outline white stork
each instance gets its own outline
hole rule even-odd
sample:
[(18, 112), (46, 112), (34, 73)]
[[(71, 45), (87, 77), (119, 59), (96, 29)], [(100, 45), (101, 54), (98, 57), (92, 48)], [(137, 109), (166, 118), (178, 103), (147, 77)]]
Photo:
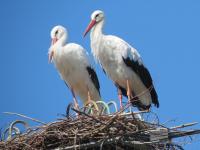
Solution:
[(101, 100), (100, 95), (100, 87), (98, 79), (95, 71), (91, 66), (86, 52), (84, 48), (81, 46), (77, 44), (73, 43), (66, 43), (68, 37), (67, 30), (62, 26), (58, 25), (53, 28), (51, 32), (52, 44), (50, 48), (49, 49), (49, 61), (52, 62), (52, 59), (55, 65), (58, 70), (61, 77), (65, 82), (66, 84), (71, 90), (76, 108), (78, 108), (78, 103), (75, 95), (79, 95), (81, 99), (82, 99), (84, 103), (88, 100), (92, 100), (97, 101)]
[(153, 102), (155, 106), (159, 107), (159, 103), (157, 94), (154, 87), (152, 79), (149, 72), (142, 62), (141, 58), (139, 54), (136, 49), (120, 38), (115, 36), (109, 35), (104, 35), (102, 30), (104, 23), (104, 15), (103, 11), (97, 10), (92, 13), (91, 17), (91, 21), (86, 30), (85, 31), (84, 36), (91, 30), (90, 36), (92, 52), (94, 56), (100, 63), (104, 71), (114, 82), (118, 89), (118, 94), (120, 102), (120, 106), (122, 109), (122, 95), (128, 96), (129, 101), (131, 101), (133, 105), (135, 105), (141, 110), (148, 110)]

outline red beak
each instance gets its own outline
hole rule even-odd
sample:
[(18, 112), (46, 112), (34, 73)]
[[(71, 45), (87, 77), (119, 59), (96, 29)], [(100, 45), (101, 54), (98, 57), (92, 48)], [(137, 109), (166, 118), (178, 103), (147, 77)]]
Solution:
[(58, 40), (55, 36), (55, 38), (52, 38), (51, 46), (52, 45), (54, 45), (57, 41)]
[(84, 33), (84, 38), (87, 34), (96, 23), (96, 21), (95, 20), (91, 20), (90, 24), (89, 24)]
[(48, 58), (48, 62), (51, 63), (53, 58), (54, 52), (53, 50), (49, 53)]
[[(53, 51), (52, 49), (48, 56), (48, 62), (51, 63), (53, 58), (54, 53), (54, 49)], [(59, 39), (55, 38), (52, 38), (51, 45), (54, 45), (57, 41)]]

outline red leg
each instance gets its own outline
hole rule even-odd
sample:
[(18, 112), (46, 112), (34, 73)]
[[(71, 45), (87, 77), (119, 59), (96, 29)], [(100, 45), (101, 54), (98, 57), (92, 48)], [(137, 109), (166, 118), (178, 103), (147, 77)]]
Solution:
[(88, 101), (91, 101), (91, 96), (89, 90), (88, 91)]
[(123, 107), (122, 100), (122, 92), (118, 86), (118, 96), (120, 103), (120, 109), (124, 108)]
[[(78, 100), (77, 102), (77, 100), (74, 92), (72, 88), (71, 90), (73, 97), (75, 109), (79, 110)], [(80, 114), (76, 113), (77, 116), (80, 116), (78, 115)]]
[(130, 102), (132, 96), (130, 87), (129, 80), (127, 80), (127, 91), (128, 101)]

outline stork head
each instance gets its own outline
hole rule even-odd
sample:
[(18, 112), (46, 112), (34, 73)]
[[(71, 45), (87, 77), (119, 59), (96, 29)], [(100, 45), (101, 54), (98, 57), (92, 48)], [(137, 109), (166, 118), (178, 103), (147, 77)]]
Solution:
[(67, 33), (66, 29), (62, 26), (60, 25), (55, 26), (51, 31), (51, 34), (50, 34), (52, 41), (52, 45), (54, 45), (63, 35)]
[(103, 11), (99, 10), (97, 10), (93, 12), (91, 16), (91, 21), (86, 29), (84, 33), (84, 38), (86, 35), (93, 27), (94, 26), (100, 22), (102, 22), (104, 19), (104, 15)]
[[(58, 41), (63, 37), (65, 36), (66, 38), (67, 34), (67, 30), (63, 27), (64, 26), (58, 25), (56, 26), (52, 29), (50, 34), (52, 42), (51, 40), (51, 46), (55, 45), (57, 42)], [(49, 62), (52, 62), (52, 60), (54, 53), (54, 48), (52, 48), (49, 53)]]

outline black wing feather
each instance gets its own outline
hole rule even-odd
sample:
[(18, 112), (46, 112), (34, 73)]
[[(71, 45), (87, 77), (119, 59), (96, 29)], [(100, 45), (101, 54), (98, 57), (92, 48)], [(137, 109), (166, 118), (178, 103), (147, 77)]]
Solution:
[(86, 67), (86, 68), (91, 79), (93, 83), (99, 94), (100, 96), (100, 86), (98, 78), (96, 73), (94, 69), (89, 66)]
[(127, 93), (126, 89), (121, 86), (117, 83), (115, 83), (116, 87), (118, 87), (122, 93), (123, 96), (128, 97), (127, 94)]
[(152, 98), (152, 102), (154, 103), (156, 107), (159, 107), (159, 103), (157, 94), (153, 85), (153, 82), (150, 74), (147, 68), (142, 64), (141, 64), (137, 61), (131, 60), (128, 56), (127, 58), (123, 58), (124, 63), (134, 71), (140, 78), (143, 83), (146, 87), (146, 88), (150, 88), (152, 85), (152, 88), (150, 92)]

